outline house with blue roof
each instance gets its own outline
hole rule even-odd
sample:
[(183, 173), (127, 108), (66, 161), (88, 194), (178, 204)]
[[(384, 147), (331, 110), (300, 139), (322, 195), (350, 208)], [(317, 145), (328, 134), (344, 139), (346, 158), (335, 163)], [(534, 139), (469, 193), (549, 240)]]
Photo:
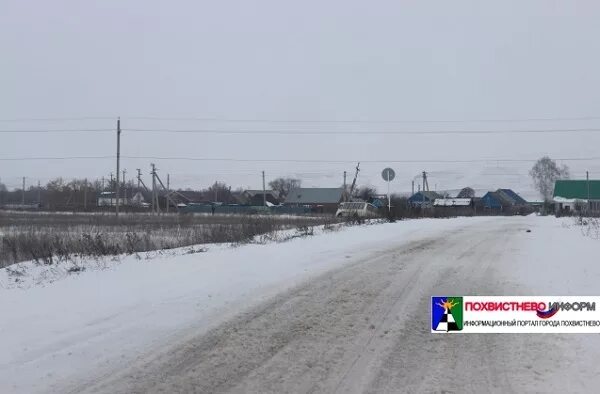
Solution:
[(489, 192), (484, 195), (481, 200), (484, 208), (494, 210), (505, 211), (511, 209), (526, 207), (528, 205), (527, 201), (517, 194), (517, 193), (510, 189), (497, 189), (499, 190)]
[(408, 204), (413, 207), (432, 207), (435, 200), (444, 198), (443, 196), (436, 192), (432, 191), (419, 191), (411, 196), (408, 200)]

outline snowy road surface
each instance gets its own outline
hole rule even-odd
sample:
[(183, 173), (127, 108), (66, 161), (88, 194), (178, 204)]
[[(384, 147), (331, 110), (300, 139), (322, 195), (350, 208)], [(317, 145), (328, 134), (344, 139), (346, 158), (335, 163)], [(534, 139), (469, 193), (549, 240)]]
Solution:
[(431, 295), (598, 295), (600, 241), (583, 236), (578, 229), (565, 226), (567, 219), (523, 217), (422, 220), (356, 228), (278, 244), (245, 246), (150, 262), (128, 261), (111, 270), (86, 273), (40, 287), (4, 290), (1, 305), (9, 317), (1, 332), (0, 344), (9, 350), (0, 360), (0, 392), (176, 393), (233, 392), (239, 393), (326, 392), (593, 392), (600, 382), (600, 340), (592, 335), (513, 335), (505, 334), (435, 335), (429, 333), (429, 304)]

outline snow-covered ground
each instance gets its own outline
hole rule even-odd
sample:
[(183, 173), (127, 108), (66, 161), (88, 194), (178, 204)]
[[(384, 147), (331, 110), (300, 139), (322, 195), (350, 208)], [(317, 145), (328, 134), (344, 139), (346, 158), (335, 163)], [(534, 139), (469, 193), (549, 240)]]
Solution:
[[(100, 382), (155, 353), (162, 353), (172, 345), (197, 336), (282, 293), (320, 277), (326, 272), (369, 262), (384, 259), (427, 252), (425, 246), (415, 246), (414, 242), (433, 243), (434, 255), (421, 257), (429, 264), (418, 274), (431, 279), (427, 286), (435, 286), (440, 271), (448, 271), (447, 260), (452, 258), (455, 276), (460, 273), (463, 285), (479, 278), (474, 254), (487, 252), (494, 236), (504, 237), (502, 247), (488, 258), (494, 259), (494, 285), (475, 289), (487, 294), (597, 295), (600, 267), (595, 260), (600, 251), (600, 241), (584, 236), (571, 220), (530, 216), (445, 219), (428, 219), (346, 228), (279, 243), (252, 244), (236, 247), (209, 244), (204, 251), (186, 255), (184, 248), (179, 252), (139, 259), (134, 256), (125, 257), (120, 262), (106, 261), (100, 266), (95, 262), (82, 262), (89, 267), (82, 273), (49, 275), (52, 281), (28, 280), (27, 276), (40, 270), (31, 266), (19, 288), (6, 270), (0, 270), (0, 392), (22, 393), (59, 392), (91, 382)], [(599, 353), (600, 341), (589, 336), (581, 336), (572, 343), (583, 351), (577, 355), (556, 355), (571, 360), (575, 368), (579, 360), (592, 361)], [(446, 260), (441, 244), (452, 241)], [(471, 241), (480, 243), (485, 250), (469, 249)], [(554, 338), (546, 335), (544, 344), (552, 345)], [(366, 265), (361, 274), (369, 274)], [(423, 291), (430, 289), (423, 283)]]

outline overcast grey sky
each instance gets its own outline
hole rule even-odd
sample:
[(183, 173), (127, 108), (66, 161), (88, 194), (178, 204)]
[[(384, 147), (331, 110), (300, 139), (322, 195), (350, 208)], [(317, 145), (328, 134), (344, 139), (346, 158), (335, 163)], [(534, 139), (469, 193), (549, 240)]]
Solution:
[[(116, 116), (123, 118), (123, 156), (261, 159), (346, 160), (350, 163), (316, 163), (155, 160), (162, 173), (170, 172), (175, 187), (204, 187), (218, 179), (239, 186), (260, 187), (260, 171), (265, 169), (268, 178), (280, 175), (301, 176), (305, 185), (338, 186), (344, 170), (351, 172), (355, 161), (535, 158), (545, 154), (558, 158), (599, 156), (600, 133), (437, 135), (263, 135), (170, 134), (130, 132), (133, 128), (247, 130), (378, 131), (495, 130), (600, 127), (600, 119), (511, 122), (283, 123), (171, 120), (175, 118), (209, 118), (289, 120), (459, 120), (600, 117), (600, 4), (596, 1), (406, 1), (151, 1), (147, 0), (47, 1), (0, 1), (0, 130), (114, 129)], [(391, 163), (398, 175), (391, 189), (406, 192), (414, 175), (423, 170), (432, 171), (432, 186), (531, 189), (526, 174), (532, 163), (490, 161), (470, 164), (428, 163)], [(0, 133), (0, 158), (115, 155), (114, 133)], [(0, 161), (0, 179), (11, 187), (18, 186), (22, 175), (34, 182), (58, 176), (98, 177), (114, 171), (113, 159), (50, 161)], [(386, 163), (364, 163), (359, 183), (369, 183), (385, 188), (378, 175)], [(566, 162), (579, 177), (589, 168), (600, 179), (600, 161)], [(151, 159), (123, 159), (123, 165), (131, 175), (139, 167), (147, 174)], [(108, 117), (104, 119), (65, 122), (49, 121), (12, 122), (8, 119)], [(159, 117), (167, 120), (141, 120), (134, 117)]]

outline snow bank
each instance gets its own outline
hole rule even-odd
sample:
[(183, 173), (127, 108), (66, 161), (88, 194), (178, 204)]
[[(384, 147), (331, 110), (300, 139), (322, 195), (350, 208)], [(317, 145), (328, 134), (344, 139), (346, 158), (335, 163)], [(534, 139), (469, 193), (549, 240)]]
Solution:
[[(108, 264), (102, 269), (89, 269), (75, 275), (62, 276), (60, 280), (26, 288), (0, 288), (0, 309), (2, 316), (0, 334), (0, 392), (26, 393), (56, 391), (65, 385), (93, 375), (107, 373), (126, 364), (144, 352), (192, 331), (198, 333), (211, 327), (228, 317), (281, 291), (295, 286), (310, 277), (393, 246), (403, 241), (407, 242), (458, 229), (475, 221), (495, 220), (491, 218), (463, 218), (443, 220), (426, 219), (349, 228), (323, 233), (318, 236), (298, 238), (282, 243), (252, 244), (234, 248), (221, 245), (206, 245), (207, 251), (193, 254), (159, 255), (147, 260), (129, 256), (117, 264)], [(6, 280), (7, 274), (4, 268), (0, 272)], [(82, 263), (91, 266), (94, 262)]]

